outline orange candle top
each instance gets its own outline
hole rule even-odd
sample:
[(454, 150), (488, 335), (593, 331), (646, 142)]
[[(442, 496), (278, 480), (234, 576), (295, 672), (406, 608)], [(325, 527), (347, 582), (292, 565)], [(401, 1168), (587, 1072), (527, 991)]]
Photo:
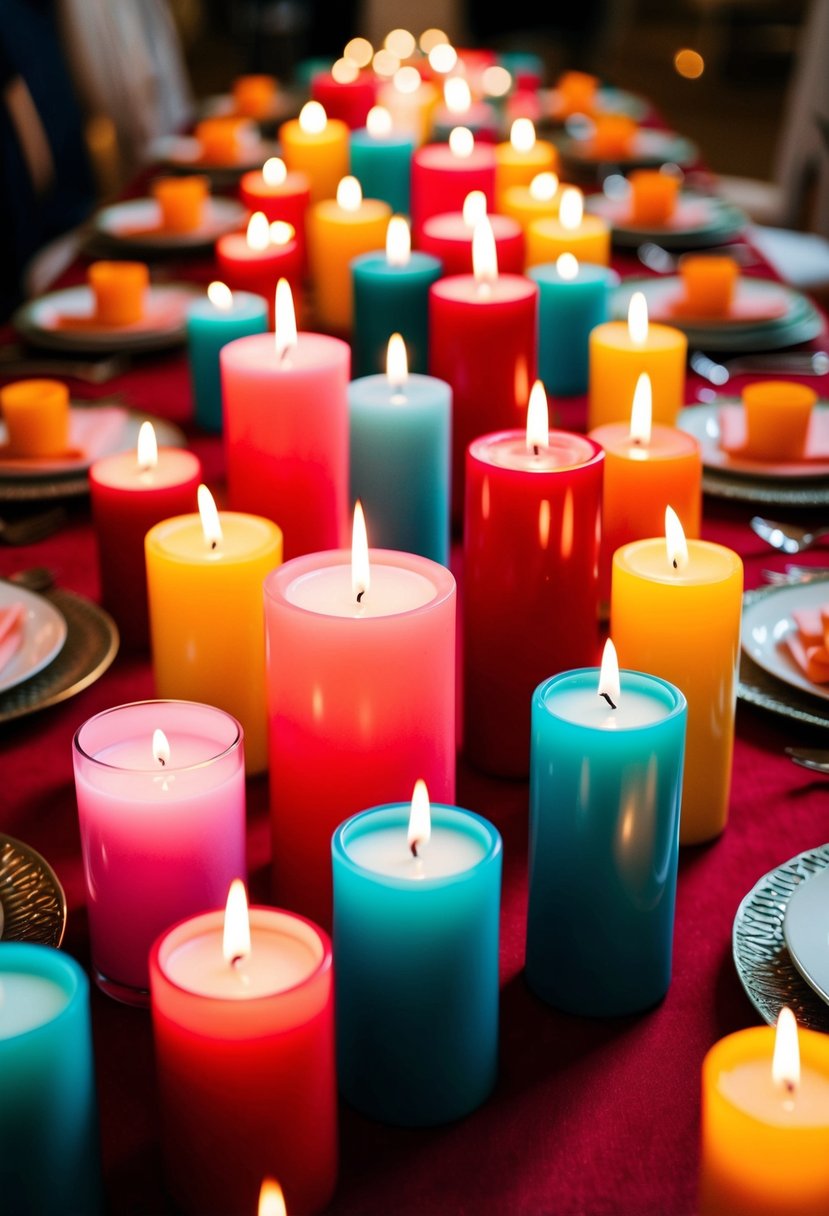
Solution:
[(638, 128), (637, 123), (627, 115), (617, 114), (599, 114), (594, 117), (595, 129), (589, 144), (591, 154), (597, 159), (610, 160), (627, 158), (631, 155)]
[(756, 459), (781, 461), (801, 459), (804, 454), (812, 410), (817, 401), (817, 394), (809, 387), (798, 382), (774, 380), (746, 385), (741, 393), (746, 423), (746, 440), (744, 453)]

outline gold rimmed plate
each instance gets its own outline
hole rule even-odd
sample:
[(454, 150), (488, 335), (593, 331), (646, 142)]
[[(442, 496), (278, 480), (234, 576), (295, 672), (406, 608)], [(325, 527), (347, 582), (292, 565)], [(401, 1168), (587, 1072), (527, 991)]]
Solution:
[(67, 912), (66, 901), (63, 889), (53, 869), (39, 853), (28, 845), (6, 834), (0, 834), (0, 942), (27, 942), (59, 947), (64, 935)]

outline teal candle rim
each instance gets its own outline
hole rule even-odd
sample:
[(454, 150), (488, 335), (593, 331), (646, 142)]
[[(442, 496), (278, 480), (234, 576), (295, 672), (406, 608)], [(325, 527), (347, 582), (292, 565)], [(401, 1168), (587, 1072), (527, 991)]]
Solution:
[(332, 861), (342, 865), (351, 872), (380, 885), (402, 891), (435, 890), (474, 881), (483, 869), (495, 863), (500, 859), (503, 849), (501, 834), (492, 822), (465, 808), (439, 803), (430, 803), (432, 824), (460, 829), (465, 834), (481, 842), (485, 851), (479, 861), (466, 869), (447, 875), (418, 879), (416, 884), (410, 879), (382, 873), (353, 860), (347, 850), (349, 840), (368, 834), (375, 829), (399, 826), (404, 835), (408, 827), (411, 803), (393, 803), (374, 806), (351, 816), (338, 826), (332, 836)]
[(53, 1029), (74, 1014), (79, 1003), (88, 999), (89, 985), (87, 976), (75, 959), (51, 946), (32, 943), (8, 942), (0, 945), (0, 983), (4, 972), (23, 972), (53, 981), (65, 991), (68, 997), (66, 1005), (50, 1019), (38, 1025), (7, 1038), (0, 1038), (0, 1051), (6, 1043), (16, 1045), (27, 1039), (46, 1033), (53, 1033)]
[(234, 303), (231, 309), (223, 310), (212, 303), (207, 295), (198, 297), (189, 303), (186, 310), (186, 320), (195, 318), (207, 322), (244, 322), (267, 316), (268, 302), (264, 297), (253, 292), (231, 289)]
[[(627, 732), (638, 732), (643, 730), (658, 729), (686, 712), (687, 702), (685, 695), (677, 686), (661, 677), (634, 669), (620, 668), (620, 677), (632, 677), (636, 683), (628, 691), (641, 691), (645, 689), (658, 689), (663, 693), (662, 700), (668, 712), (651, 723), (641, 724), (621, 725), (612, 733), (614, 738)], [(599, 727), (587, 722), (576, 722), (571, 718), (558, 714), (548, 701), (548, 696), (556, 685), (572, 685), (576, 688), (597, 689), (601, 669), (597, 666), (577, 668), (555, 674), (541, 682), (532, 693), (532, 709), (536, 707), (567, 726), (604, 733)]]
[(244, 734), (241, 724), (231, 713), (218, 707), (205, 703), (176, 698), (149, 698), (144, 700), (125, 703), (110, 708), (93, 715), (78, 727), (73, 737), (73, 751), (98, 768), (120, 773), (137, 772), (155, 772), (153, 768), (141, 769), (109, 764), (85, 750), (80, 741), (81, 733), (89, 726), (112, 714), (125, 710), (136, 709), (143, 706), (171, 705), (186, 705), (206, 709), (224, 717), (235, 726), (235, 735), (228, 744), (207, 759), (188, 765), (180, 765), (170, 764), (165, 766), (163, 773), (184, 773), (197, 771), (212, 765), (230, 756), (242, 746)]
[(578, 274), (575, 278), (565, 279), (557, 272), (555, 260), (543, 263), (539, 263), (527, 269), (527, 276), (539, 284), (553, 284), (565, 287), (570, 284), (604, 283), (609, 289), (618, 286), (621, 281), (620, 275), (610, 267), (606, 267), (598, 264), (579, 260)]
[(409, 261), (404, 265), (394, 265), (389, 263), (386, 252), (381, 250), (364, 253), (352, 258), (350, 264), (353, 272), (359, 275), (364, 269), (387, 274), (391, 277), (420, 277), (427, 273), (436, 272), (438, 276), (442, 273), (443, 265), (441, 259), (431, 254), (418, 250), (411, 250)]

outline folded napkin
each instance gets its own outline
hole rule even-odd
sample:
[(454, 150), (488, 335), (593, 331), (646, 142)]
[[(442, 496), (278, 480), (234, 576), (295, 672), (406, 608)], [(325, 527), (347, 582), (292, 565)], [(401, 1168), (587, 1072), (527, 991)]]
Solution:
[(4, 608), (0, 608), (0, 673), (18, 651), (23, 641), (26, 610), (22, 603), (14, 603)]
[[(749, 454), (745, 452), (746, 438), (746, 428), (745, 411), (742, 404), (730, 404), (719, 407), (718, 416), (720, 435), (720, 448), (726, 453), (748, 458)], [(812, 409), (803, 454), (799, 462), (807, 463), (811, 461), (826, 462), (829, 458), (829, 410), (818, 410)]]
[(829, 601), (823, 604), (810, 609), (795, 610), (792, 614), (796, 629), (784, 637), (784, 644), (797, 665), (810, 681), (817, 683), (829, 683)]

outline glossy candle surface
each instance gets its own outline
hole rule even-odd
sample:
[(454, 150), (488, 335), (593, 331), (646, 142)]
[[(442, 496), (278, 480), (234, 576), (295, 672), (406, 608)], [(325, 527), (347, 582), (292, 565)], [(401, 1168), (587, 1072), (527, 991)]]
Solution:
[(400, 333), (405, 341), (409, 367), (412, 372), (425, 373), (428, 369), (428, 330), (429, 288), (441, 277), (442, 264), (439, 259), (424, 252), (413, 252), (404, 266), (390, 263), (385, 253), (379, 251), (366, 253), (353, 259), (351, 265), (354, 305), (354, 325), (352, 339), (354, 365), (352, 371), (354, 376), (367, 376), (385, 369), (388, 340), (393, 333)]
[(606, 222), (600, 216), (584, 215), (579, 224), (574, 228), (565, 227), (559, 217), (545, 217), (533, 220), (528, 224), (526, 232), (527, 249), (526, 258), (528, 267), (553, 262), (562, 254), (568, 252), (576, 256), (579, 261), (606, 266), (610, 260), (610, 230)]
[(461, 212), (465, 198), (472, 190), (480, 190), (486, 195), (488, 213), (495, 210), (495, 160), (493, 148), (482, 145), (475, 146), (468, 157), (457, 156), (447, 144), (436, 143), (423, 146), (413, 155), (411, 186), (411, 212), (413, 237), (417, 245), (424, 223), (430, 216), (448, 212)]
[(309, 211), (307, 228), (309, 267), (314, 283), (315, 315), (320, 325), (328, 331), (350, 335), (353, 325), (352, 260), (363, 254), (384, 249), (391, 210), (388, 204), (378, 199), (363, 199), (355, 210), (345, 209), (333, 198), (314, 203)]
[(686, 709), (684, 695), (669, 683), (641, 672), (621, 671), (621, 691), (614, 710), (598, 695), (599, 668), (564, 671), (541, 683), (532, 696), (532, 755), (530, 775), (530, 842), (526, 974), (531, 988), (547, 1002), (578, 1016), (620, 1016), (646, 1009), (663, 997), (670, 983)]
[(283, 221), (294, 227), (304, 266), (306, 257), (305, 218), (310, 201), (310, 183), (306, 173), (299, 171), (288, 171), (282, 182), (271, 184), (266, 181), (261, 170), (252, 170), (242, 176), (239, 185), (240, 199), (251, 212), (262, 211), (270, 222)]
[[(219, 351), (228, 342), (253, 333), (262, 333), (268, 330), (269, 303), (257, 293), (233, 292), (231, 305), (226, 308), (217, 307), (206, 296), (189, 304), (187, 312), (187, 340), (194, 404), (194, 420), (200, 427), (213, 432), (222, 432), (222, 402)], [(177, 514), (180, 510), (173, 510), (167, 514)]]
[(378, 86), (377, 79), (371, 71), (359, 72), (355, 79), (343, 81), (336, 79), (330, 72), (315, 72), (311, 82), (311, 97), (323, 105), (331, 120), (343, 121), (351, 131), (364, 127), (368, 113), (375, 104)]
[(549, 393), (566, 396), (586, 393), (588, 386), (588, 357), (590, 332), (608, 319), (611, 288), (619, 282), (615, 272), (604, 267), (579, 263), (575, 277), (565, 277), (554, 263), (531, 267), (527, 276), (539, 285), (538, 319), (538, 373)]
[(293, 237), (281, 244), (269, 244), (264, 251), (251, 247), (245, 233), (229, 233), (220, 237), (216, 243), (215, 254), (220, 278), (235, 292), (248, 292), (261, 296), (266, 302), (268, 309), (269, 327), (273, 328), (274, 320), (273, 309), (276, 286), (279, 278), (285, 278), (290, 282), (296, 301), (297, 312), (300, 311), (299, 299), (302, 287), (303, 257), (298, 241)]
[[(433, 216), (425, 221), (420, 235), (419, 248), (441, 260), (444, 276), (469, 275), (473, 271), (472, 252), (473, 228), (465, 222), (462, 212), (448, 212)], [(495, 242), (499, 272), (518, 275), (523, 274), (525, 246), (523, 233), (517, 221), (505, 216), (494, 214), (488, 216)]]
[[(432, 805), (432, 836), (414, 859), (406, 843), (410, 804), (377, 806), (351, 818), (337, 828), (332, 841), (334, 884), (334, 947), (337, 958), (337, 1008), (338, 1070), (344, 1099), (371, 1118), (394, 1124), (421, 1126), (446, 1122), (466, 1114), (486, 1099), (496, 1079), (498, 1046), (498, 946), (502, 845), (496, 827), (471, 812), (452, 806)], [(424, 1041), (423, 1051), (412, 1047)]]
[(415, 141), (412, 135), (404, 132), (393, 131), (386, 135), (374, 135), (364, 128), (352, 131), (350, 138), (350, 171), (360, 182), (364, 197), (379, 199), (386, 202), (394, 213), (408, 214), (410, 209), (411, 163), (415, 147)]
[(609, 321), (596, 327), (589, 336), (589, 377), (588, 428), (592, 430), (603, 424), (623, 420), (629, 417), (630, 406), (639, 376), (646, 371), (651, 377), (653, 393), (653, 422), (674, 426), (680, 409), (684, 404), (687, 339), (679, 329), (661, 324), (649, 324), (647, 338), (641, 342), (631, 339), (627, 321)]
[(302, 172), (308, 180), (310, 187), (310, 202), (335, 198), (338, 183), (342, 177), (348, 174), (349, 154), (349, 127), (339, 119), (329, 118), (321, 132), (311, 132), (303, 130), (298, 119), (292, 119), (282, 124), (279, 130), (279, 137), (282, 147), (282, 156), (289, 171)]
[(496, 168), (496, 199), (498, 210), (502, 211), (502, 204), (507, 190), (515, 186), (529, 186), (530, 182), (541, 172), (557, 172), (559, 158), (556, 148), (548, 140), (536, 139), (531, 148), (524, 150), (516, 149), (510, 140), (499, 143), (495, 146)]
[(465, 755), (480, 769), (503, 776), (526, 776), (530, 759), (530, 707), (532, 692), (544, 677), (578, 664), (592, 664), (597, 658), (598, 532), (604, 455), (598, 444), (582, 436), (553, 430), (537, 456), (527, 450), (526, 429), (485, 435), (471, 443), (467, 457), (466, 511), (464, 520), (463, 745)]

